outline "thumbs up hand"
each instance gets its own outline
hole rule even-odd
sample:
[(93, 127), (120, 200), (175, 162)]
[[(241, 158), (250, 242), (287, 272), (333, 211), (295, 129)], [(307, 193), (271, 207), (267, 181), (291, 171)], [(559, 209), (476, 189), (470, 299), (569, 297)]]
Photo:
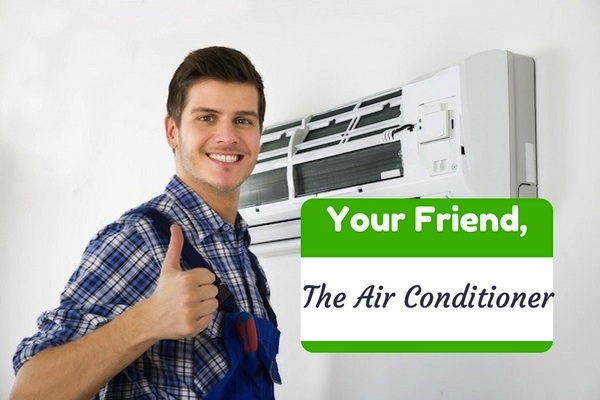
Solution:
[(215, 276), (211, 271), (205, 268), (196, 268), (186, 271), (182, 271), (180, 265), (180, 259), (184, 241), (182, 232), (177, 225), (170, 225), (171, 236), (165, 259), (162, 266), (157, 287), (152, 295), (147, 299), (148, 325), (153, 330), (153, 335), (156, 340), (167, 339), (178, 339), (194, 336), (206, 328), (212, 320), (214, 311), (218, 308), (218, 301), (216, 297), (218, 290), (214, 284)]

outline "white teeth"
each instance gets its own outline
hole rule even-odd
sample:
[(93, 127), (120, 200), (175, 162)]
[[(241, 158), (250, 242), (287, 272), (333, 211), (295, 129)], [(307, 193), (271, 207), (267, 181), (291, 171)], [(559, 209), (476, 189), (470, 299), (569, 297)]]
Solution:
[(239, 160), (239, 156), (235, 155), (215, 154), (210, 154), (208, 155), (211, 159), (222, 162), (229, 163), (233, 163)]

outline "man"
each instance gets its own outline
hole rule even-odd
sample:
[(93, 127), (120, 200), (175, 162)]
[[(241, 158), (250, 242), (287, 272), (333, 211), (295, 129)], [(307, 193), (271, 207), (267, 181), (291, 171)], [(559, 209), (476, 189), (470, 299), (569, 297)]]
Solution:
[(248, 59), (235, 49), (212, 47), (190, 53), (176, 71), (169, 86), (165, 127), (167, 141), (175, 156), (176, 174), (168, 184), (164, 193), (125, 215), (99, 232), (86, 249), (81, 263), (67, 284), (59, 308), (43, 313), (38, 320), (39, 332), (19, 345), (13, 361), (17, 376), (10, 398), (104, 399), (273, 398), (273, 381), (279, 380), (275, 360), (279, 336), (268, 300), (268, 289), (262, 269), (248, 249), (249, 239), (247, 226), (237, 211), (241, 184), (251, 173), (258, 155), (265, 109), (262, 79)]

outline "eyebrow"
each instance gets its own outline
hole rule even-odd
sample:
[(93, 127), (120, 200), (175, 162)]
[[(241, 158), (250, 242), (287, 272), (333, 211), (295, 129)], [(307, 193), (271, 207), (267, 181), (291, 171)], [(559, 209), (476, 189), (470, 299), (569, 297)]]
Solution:
[[(193, 114), (199, 112), (205, 112), (217, 114), (222, 114), (222, 112), (218, 110), (207, 107), (197, 107), (190, 110), (190, 114)], [(241, 111), (235, 111), (234, 114), (238, 116), (240, 115), (247, 116), (252, 116), (256, 118), (258, 118), (258, 113), (255, 111), (239, 110)]]

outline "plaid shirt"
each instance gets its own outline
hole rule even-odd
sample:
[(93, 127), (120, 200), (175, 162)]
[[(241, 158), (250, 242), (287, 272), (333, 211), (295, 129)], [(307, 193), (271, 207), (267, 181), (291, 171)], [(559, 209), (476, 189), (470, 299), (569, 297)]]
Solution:
[[(156, 287), (167, 244), (159, 239), (147, 218), (125, 213), (120, 219), (104, 228), (91, 240), (84, 253), (81, 264), (71, 277), (62, 295), (59, 307), (43, 313), (38, 319), (39, 332), (20, 343), (13, 359), (15, 372), (28, 360), (42, 350), (74, 340), (105, 324), (139, 301), (150, 296)], [(156, 343), (133, 363), (109, 382), (97, 395), (96, 399), (163, 399), (195, 399), (203, 397), (228, 371), (228, 359), (222, 338), (223, 314), (219, 311), (208, 327), (194, 338), (178, 340), (163, 340)], [(250, 267), (248, 248), (250, 241), (247, 225), (238, 214), (235, 227), (225, 222), (194, 192), (174, 176), (163, 194), (144, 204), (157, 209), (180, 226), (187, 240), (211, 265), (214, 272), (230, 289), (240, 310), (247, 310), (257, 316), (269, 319), (256, 285), (256, 277)], [(183, 270), (194, 267), (182, 265)]]

